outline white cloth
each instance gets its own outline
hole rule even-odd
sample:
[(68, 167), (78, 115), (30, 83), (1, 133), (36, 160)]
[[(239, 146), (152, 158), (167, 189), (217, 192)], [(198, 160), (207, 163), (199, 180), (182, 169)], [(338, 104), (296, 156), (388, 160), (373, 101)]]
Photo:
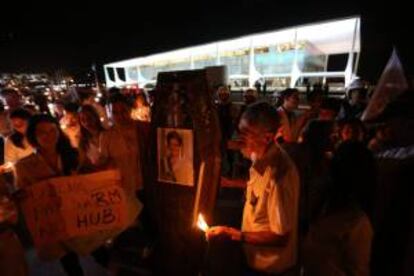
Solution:
[(296, 264), (297, 257), (298, 237), (299, 182), (299, 178), (297, 170), (293, 162), (277, 144), (273, 144), (267, 151), (264, 157), (254, 163), (250, 170), (250, 178), (247, 185), (246, 200), (243, 216), (242, 231), (249, 232), (270, 231), (279, 235), (289, 234), (287, 245), (282, 247), (264, 246), (245, 244), (245, 251), (248, 263), (251, 268), (268, 273), (280, 273), (290, 268)]

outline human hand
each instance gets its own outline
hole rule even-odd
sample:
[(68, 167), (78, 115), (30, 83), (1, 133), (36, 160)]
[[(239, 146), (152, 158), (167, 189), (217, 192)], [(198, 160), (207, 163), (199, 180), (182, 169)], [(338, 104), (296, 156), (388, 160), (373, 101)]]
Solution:
[(213, 226), (215, 227), (210, 227), (206, 232), (206, 237), (208, 241), (217, 239), (220, 240), (231, 240), (240, 241), (242, 236), (242, 232), (239, 230), (231, 227), (223, 226)]

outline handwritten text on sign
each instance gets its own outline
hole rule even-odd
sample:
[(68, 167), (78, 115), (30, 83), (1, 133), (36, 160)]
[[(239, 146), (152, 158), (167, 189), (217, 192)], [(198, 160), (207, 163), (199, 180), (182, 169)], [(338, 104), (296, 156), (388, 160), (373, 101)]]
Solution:
[(105, 230), (114, 230), (125, 226), (127, 218), (127, 206), (125, 194), (120, 184), (121, 179), (118, 171), (111, 170), (102, 172), (84, 175), (54, 178), (40, 182), (28, 188), (28, 196), (23, 205), (24, 213), (29, 229), (32, 234), (35, 244), (39, 245), (61, 241), (71, 238), (96, 234), (100, 231)]

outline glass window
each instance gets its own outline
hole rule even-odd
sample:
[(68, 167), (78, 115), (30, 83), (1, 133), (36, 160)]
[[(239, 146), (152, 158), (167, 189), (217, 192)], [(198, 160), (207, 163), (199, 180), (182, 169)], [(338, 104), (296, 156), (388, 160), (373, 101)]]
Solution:
[(294, 51), (292, 43), (285, 43), (274, 46), (265, 47), (261, 47), (255, 48), (255, 52), (254, 59), (256, 69), (261, 75), (267, 75), (289, 73), (292, 71), (292, 67), (294, 58)]
[(121, 67), (122, 68), (116, 68), (117, 73), (120, 80), (125, 82), (126, 80), (125, 69)]
[(154, 66), (150, 65), (142, 65), (141, 67), (140, 65), (140, 70), (142, 77), (146, 79), (147, 80), (156, 80), (157, 74), (157, 73)]
[(115, 82), (114, 68), (110, 67), (105, 68), (107, 69), (107, 73), (109, 78), (112, 82)]
[(357, 52), (359, 48), (359, 40), (356, 40), (354, 45), (354, 38), (359, 39), (353, 35), (359, 33), (359, 28), (358, 19), (348, 19), (304, 26), (297, 29), (298, 64), (301, 71), (306, 72), (340, 71), (344, 71), (347, 63), (342, 61), (342, 54), (351, 52), (353, 48)]
[(344, 71), (346, 67), (348, 59), (348, 54), (333, 54), (328, 56), (328, 64), (327, 62), (328, 71)]
[(162, 72), (172, 71), (185, 70), (189, 70), (191, 67), (191, 63), (190, 58), (185, 58), (187, 59), (168, 60), (164, 60), (156, 63), (155, 66), (155, 70), (157, 73)]
[(220, 64), (223, 65), (227, 66), (228, 74), (231, 75), (245, 75), (249, 74), (249, 52), (248, 48), (243, 50), (225, 51), (220, 53)]
[(138, 78), (138, 72), (137, 67), (131, 67), (127, 68), (127, 70), (128, 78), (132, 80), (136, 80), (137, 82)]
[(267, 77), (265, 78), (267, 89), (267, 91), (271, 90), (275, 90), (279, 91), (289, 87), (291, 79), (290, 77)]
[(320, 51), (312, 44), (308, 41), (298, 41), (297, 46), (297, 61), (299, 69), (303, 72), (324, 72), (326, 64), (326, 56)]
[(193, 59), (194, 69), (203, 69), (203, 68), (216, 65), (216, 56), (212, 54), (205, 54), (207, 55), (202, 55), (194, 56)]

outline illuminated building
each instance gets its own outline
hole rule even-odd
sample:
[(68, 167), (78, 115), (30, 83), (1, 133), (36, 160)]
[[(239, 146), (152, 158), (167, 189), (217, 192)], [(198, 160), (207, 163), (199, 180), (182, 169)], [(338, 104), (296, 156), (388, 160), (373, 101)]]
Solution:
[(333, 90), (336, 86), (340, 89), (349, 84), (356, 74), (360, 50), (360, 17), (352, 17), (344, 19), (312, 24), (257, 34), (195, 46), (107, 64), (104, 67), (107, 87), (116, 86), (120, 87), (135, 84), (144, 87), (148, 85), (155, 85), (158, 72), (184, 70), (199, 69), (211, 66), (223, 65), (227, 66), (227, 78), (233, 89), (252, 87), (257, 80), (266, 81), (268, 89), (275, 89), (287, 87), (303, 87), (307, 84), (328, 84)]

